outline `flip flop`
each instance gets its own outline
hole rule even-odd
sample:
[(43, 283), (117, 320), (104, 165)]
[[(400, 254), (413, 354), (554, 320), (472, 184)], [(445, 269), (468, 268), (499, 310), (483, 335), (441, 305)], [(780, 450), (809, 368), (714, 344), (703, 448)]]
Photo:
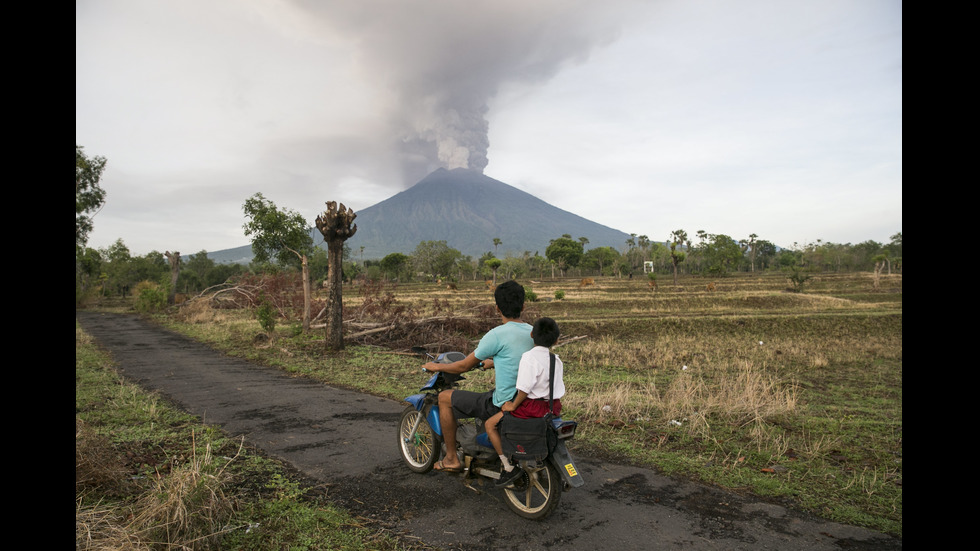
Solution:
[(451, 473), (461, 473), (463, 470), (462, 466), (456, 467), (445, 467), (442, 461), (438, 461), (433, 467), (434, 470), (442, 472)]

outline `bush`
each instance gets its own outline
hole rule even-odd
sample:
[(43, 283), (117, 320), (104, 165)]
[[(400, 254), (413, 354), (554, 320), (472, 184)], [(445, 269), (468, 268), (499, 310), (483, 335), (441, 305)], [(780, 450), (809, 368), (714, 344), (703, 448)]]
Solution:
[(536, 293), (532, 290), (526, 287), (525, 288), (525, 300), (529, 302), (536, 302), (538, 298), (537, 297)]
[(256, 315), (262, 329), (271, 336), (275, 330), (276, 320), (276, 313), (271, 303), (263, 297), (260, 304), (256, 310)]
[(565, 297), (565, 292), (562, 290), (556, 290), (554, 294), (555, 299), (558, 300), (563, 300)]
[(794, 266), (783, 270), (793, 285), (792, 291), (797, 292), (803, 292), (805, 284), (809, 280), (811, 276), (803, 272), (802, 267)]
[(137, 284), (134, 303), (134, 307), (138, 312), (145, 313), (159, 311), (165, 308), (167, 304), (167, 292), (163, 287), (155, 283), (148, 281), (144, 281)]

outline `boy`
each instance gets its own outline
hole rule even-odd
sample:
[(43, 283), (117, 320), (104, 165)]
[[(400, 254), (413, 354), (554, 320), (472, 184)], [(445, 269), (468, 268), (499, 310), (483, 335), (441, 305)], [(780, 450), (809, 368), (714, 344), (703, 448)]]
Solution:
[(501, 438), (497, 426), (505, 412), (510, 412), (516, 418), (531, 418), (544, 417), (550, 410), (557, 418), (561, 411), (561, 398), (565, 392), (563, 381), (563, 364), (559, 358), (555, 356), (555, 364), (552, 406), (549, 410), (549, 377), (551, 348), (558, 340), (560, 332), (556, 322), (552, 318), (542, 317), (535, 322), (531, 334), (535, 347), (521, 356), (516, 384), (517, 393), (513, 400), (505, 403), (500, 407), (501, 411), (485, 422), (485, 429), (489, 438), (503, 465), (501, 475), (496, 484), (500, 486), (507, 486), (519, 477), (523, 471), (518, 467), (511, 465), (508, 458), (503, 454)]
[(532, 348), (534, 344), (530, 336), (531, 326), (519, 319), (524, 308), (525, 293), (523, 287), (515, 281), (511, 280), (497, 286), (494, 294), (496, 307), (502, 318), (502, 323), (484, 335), (476, 349), (464, 359), (449, 364), (425, 363), (422, 368), (433, 372), (464, 373), (484, 363), (484, 367), (495, 369), (495, 389), (483, 393), (461, 390), (446, 390), (439, 394), (439, 405), (440, 421), (447, 452), (445, 457), (433, 466), (436, 471), (457, 473), (463, 470), (456, 451), (456, 419), (476, 417), (485, 420), (497, 414), (504, 403), (515, 396), (518, 368), (523, 354)]

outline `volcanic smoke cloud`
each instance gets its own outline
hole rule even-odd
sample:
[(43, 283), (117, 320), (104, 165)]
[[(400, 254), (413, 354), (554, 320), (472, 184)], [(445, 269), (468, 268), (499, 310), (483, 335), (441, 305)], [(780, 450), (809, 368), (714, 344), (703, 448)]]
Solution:
[(488, 163), (488, 104), (503, 84), (530, 85), (551, 79), (567, 61), (584, 61), (592, 49), (613, 40), (627, 7), (636, 5), (636, 1), (540, 0), (297, 0), (296, 4), (330, 27), (328, 32), (346, 37), (355, 48), (353, 54), (365, 71), (392, 95), (392, 105), (387, 106), (392, 135), (396, 136), (405, 180), (411, 184), (438, 167), (484, 170)]

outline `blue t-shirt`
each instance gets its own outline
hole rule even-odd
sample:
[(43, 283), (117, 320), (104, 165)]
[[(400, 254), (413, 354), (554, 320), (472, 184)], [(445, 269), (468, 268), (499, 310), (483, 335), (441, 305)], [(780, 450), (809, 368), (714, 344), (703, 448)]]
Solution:
[(516, 395), (516, 383), (521, 357), (524, 353), (533, 348), (534, 344), (530, 334), (533, 326), (522, 322), (508, 322), (489, 331), (480, 341), (474, 353), (475, 357), (481, 361), (492, 358), (494, 362), (495, 380), (495, 388), (492, 402), (498, 407), (510, 400)]

